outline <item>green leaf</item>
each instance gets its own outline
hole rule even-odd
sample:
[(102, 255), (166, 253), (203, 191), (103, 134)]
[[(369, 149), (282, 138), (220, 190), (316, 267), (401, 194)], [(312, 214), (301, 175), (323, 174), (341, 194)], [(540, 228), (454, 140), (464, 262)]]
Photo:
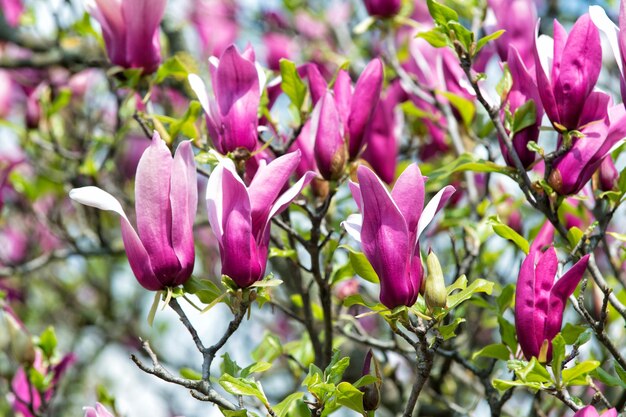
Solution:
[(427, 0), (427, 4), (430, 14), (435, 22), (439, 25), (447, 27), (449, 21), (457, 21), (458, 23), (459, 18), (457, 12), (450, 8), (434, 0)]
[(233, 360), (227, 352), (221, 356), (223, 360), (221, 364), (221, 369), (222, 373), (228, 374), (232, 376), (237, 377), (242, 368)]
[(504, 238), (511, 241), (527, 255), (529, 251), (529, 245), (528, 241), (513, 229), (507, 225), (502, 223), (496, 216), (489, 217), (489, 222), (492, 226), (495, 233)]
[(536, 123), (536, 108), (534, 100), (530, 99), (521, 106), (516, 109), (513, 117), (512, 128), (511, 130), (514, 134), (519, 132), (524, 129), (533, 125)]
[(271, 247), (269, 251), (268, 257), (269, 259), (278, 257), (280, 258), (284, 258), (297, 259), (297, 254), (295, 250), (293, 249), (280, 249), (275, 247)]
[(47, 109), (46, 113), (47, 113), (48, 117), (57, 113), (68, 105), (70, 104), (72, 96), (72, 91), (68, 88), (61, 88), (53, 101)]
[(277, 358), (282, 355), (283, 350), (283, 346), (280, 340), (275, 334), (267, 333), (257, 347), (252, 351), (251, 357), (256, 361), (260, 361), (273, 362)]
[(450, 104), (456, 108), (460, 114), (464, 124), (466, 127), (470, 127), (475, 115), (476, 111), (475, 104), (471, 101), (465, 98), (450, 92), (442, 91), (438, 91), (438, 93), (446, 97), (450, 102)]
[(537, 391), (542, 388), (542, 384), (537, 382), (513, 381), (508, 380), (494, 379), (491, 384), (498, 390), (502, 392), (506, 391), (511, 388), (515, 387), (519, 387), (521, 386), (526, 387), (534, 391)]
[(167, 59), (159, 68), (157, 72), (155, 82), (158, 84), (162, 83), (165, 79), (170, 77), (179, 80), (185, 80), (189, 74), (196, 72), (195, 64), (191, 55), (185, 52), (180, 52), (175, 55)]
[(198, 372), (190, 368), (184, 367), (179, 370), (180, 375), (184, 378), (192, 380), (200, 380), (202, 379), (202, 375)]
[(486, 346), (477, 352), (472, 355), (472, 361), (479, 357), (484, 357), (498, 359), (502, 360), (506, 360), (510, 359), (511, 354), (509, 349), (503, 344), (491, 344)]
[(446, 325), (442, 325), (438, 327), (438, 330), (441, 335), (442, 336), (444, 341), (456, 336), (455, 332), (458, 326), (462, 323), (466, 321), (464, 318), (457, 318), (451, 323)]
[(346, 249), (348, 252), (350, 263), (355, 273), (360, 276), (364, 279), (369, 282), (375, 283), (379, 283), (379, 279), (378, 276), (364, 254), (360, 252), (358, 252), (346, 245), (342, 245), (339, 247)]
[(251, 287), (276, 287), (283, 283), (283, 281), (279, 279), (271, 278), (267, 279), (265, 279), (261, 281), (254, 282), (254, 283), (249, 286)]
[(278, 417), (285, 417), (291, 409), (295, 403), (303, 398), (304, 394), (303, 392), (295, 392), (288, 396), (273, 408), (274, 411)]
[(359, 390), (347, 382), (342, 382), (337, 385), (336, 392), (336, 399), (337, 403), (358, 412), (359, 413), (364, 414), (365, 412), (363, 405), (363, 393)]
[(341, 381), (343, 374), (349, 365), (350, 361), (350, 357), (345, 357), (341, 358), (340, 355), (341, 354), (339, 350), (334, 350), (332, 356), (331, 361), (327, 367), (324, 372), (325, 378), (325, 382), (329, 382), (335, 384)]
[(580, 229), (578, 227), (574, 226), (568, 230), (567, 235), (568, 242), (569, 242), (572, 248), (576, 247), (579, 242), (585, 233)]
[(253, 364), (252, 364), (242, 370), (240, 375), (244, 378), (248, 377), (251, 374), (257, 372), (255, 373), (260, 373), (264, 372), (268, 370), (272, 367), (272, 364), (267, 362), (258, 362)]
[(416, 36), (425, 40), (432, 46), (436, 48), (446, 47), (449, 43), (448, 37), (443, 33), (439, 27), (436, 27), (428, 31), (418, 33)]
[(402, 103), (401, 102), (400, 107), (405, 114), (419, 119), (425, 119), (435, 121), (436, 117), (430, 112), (425, 111), (419, 108), (411, 101), (406, 101)]
[(269, 403), (259, 383), (255, 381), (234, 377), (228, 374), (223, 374), (219, 380), (220, 385), (228, 392), (234, 395), (253, 396), (260, 400), (266, 407), (269, 407)]
[[(563, 383), (566, 385), (587, 385), (585, 381), (585, 377), (591, 372), (600, 366), (600, 362), (598, 361), (588, 360), (590, 361), (584, 361), (577, 364), (571, 368), (563, 370), (562, 375)], [(581, 382), (581, 377), (583, 378)]]
[(296, 64), (284, 58), (280, 60), (280, 69), (282, 81), (281, 84), (282, 91), (287, 95), (298, 110), (301, 109), (305, 99), (307, 91), (306, 84), (301, 79), (298, 73)]
[(626, 389), (626, 383), (620, 379), (612, 375), (600, 367), (599, 367), (589, 374), (595, 378), (606, 385), (611, 386), (617, 386)]
[(195, 295), (202, 303), (206, 304), (210, 304), (221, 295), (224, 291), (219, 288), (216, 284), (211, 281), (206, 279), (201, 279), (193, 276), (188, 280), (186, 281), (183, 287), (186, 292)]
[(500, 314), (504, 313), (513, 303), (515, 292), (515, 284), (510, 284), (502, 288), (500, 295), (496, 298), (496, 302), (498, 306), (498, 310)]
[(517, 348), (517, 343), (515, 326), (506, 319), (500, 314), (498, 317), (499, 330), (502, 342), (513, 352), (515, 352)]
[(220, 409), (220, 410), (225, 417), (247, 417), (248, 415), (246, 410), (232, 410)]
[(458, 292), (448, 296), (448, 309), (451, 309), (457, 306), (461, 303), (471, 298), (474, 294), (479, 293), (485, 293), (490, 295), (492, 292), (494, 283), (480, 278), (475, 280), (466, 288)]
[(505, 174), (509, 174), (513, 171), (510, 168), (501, 166), (489, 161), (481, 159), (477, 159), (473, 154), (468, 153), (464, 153), (455, 160), (428, 174), (430, 181), (441, 178), (449, 178), (453, 173), (466, 171), (479, 172), (496, 172)]
[(499, 30), (495, 32), (494, 32), (479, 39), (476, 44), (476, 47), (474, 51), (474, 56), (490, 41), (498, 39), (505, 31), (506, 30)]
[(552, 343), (552, 359), (551, 364), (553, 375), (554, 373), (557, 389), (561, 384), (561, 373), (562, 363), (565, 358), (565, 347), (566, 343), (565, 340), (560, 333), (553, 338)]
[(587, 329), (587, 327), (579, 325), (574, 325), (570, 323), (566, 323), (561, 332), (561, 334), (567, 344), (570, 345), (574, 344), (579, 338)]
[(360, 378), (355, 382), (352, 385), (357, 388), (372, 384), (380, 382), (379, 378), (378, 378), (373, 375), (364, 375), (364, 376)]
[(46, 357), (50, 358), (54, 355), (57, 344), (57, 339), (54, 328), (50, 326), (45, 330), (43, 331), (39, 337), (38, 345), (41, 349)]
[(461, 24), (457, 22), (452, 21), (448, 23), (448, 28), (454, 32), (457, 38), (461, 43), (464, 47), (465, 51), (470, 51), (474, 42), (474, 36), (473, 32)]
[(620, 379), (625, 383), (626, 383), (626, 371), (616, 362), (615, 361), (614, 367), (617, 374)]
[(552, 378), (547, 369), (533, 356), (526, 366), (516, 372), (516, 374), (522, 381), (529, 382), (538, 382), (544, 384), (548, 384), (552, 382)]

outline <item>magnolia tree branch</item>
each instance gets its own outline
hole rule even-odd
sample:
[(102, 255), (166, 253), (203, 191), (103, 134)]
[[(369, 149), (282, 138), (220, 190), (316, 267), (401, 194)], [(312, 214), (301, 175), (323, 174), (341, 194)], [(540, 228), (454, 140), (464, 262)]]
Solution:
[(195, 398), (204, 401), (211, 402), (223, 408), (230, 410), (237, 410), (238, 407), (223, 397), (216, 391), (204, 380), (192, 380), (175, 376), (165, 369), (159, 361), (157, 356), (151, 348), (148, 341), (142, 341), (142, 347), (152, 362), (152, 366), (145, 365), (136, 355), (132, 354), (131, 358), (138, 368), (145, 372), (153, 375), (167, 382), (182, 386), (191, 390), (191, 395)]

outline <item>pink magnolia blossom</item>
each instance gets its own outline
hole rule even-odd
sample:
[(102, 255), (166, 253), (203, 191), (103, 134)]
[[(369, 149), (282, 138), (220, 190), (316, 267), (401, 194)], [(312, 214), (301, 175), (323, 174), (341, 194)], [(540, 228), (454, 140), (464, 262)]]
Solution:
[(285, 210), (316, 174), (308, 172), (297, 182), (284, 192), (284, 188), (300, 161), (300, 152), (293, 152), (278, 158), (267, 164), (263, 160), (248, 187), (238, 175), (234, 163), (229, 159), (223, 159), (211, 174), (207, 187), (206, 198), (209, 221), (219, 243), (223, 274), (234, 280), (239, 287), (245, 288), (264, 277), (270, 240), (270, 226), (271, 218)]
[(87, 5), (87, 10), (101, 25), (108, 56), (113, 64), (126, 68), (141, 68), (146, 73), (152, 73), (157, 69), (161, 61), (159, 25), (163, 17), (166, 5), (166, 0), (88, 0)]
[(250, 46), (241, 55), (235, 46), (229, 46), (219, 60), (215, 59), (208, 60), (214, 96), (210, 100), (203, 82), (195, 73), (189, 76), (190, 85), (196, 94), (205, 112), (209, 133), (215, 147), (220, 153), (225, 154), (232, 152), (239, 148), (244, 148), (251, 152), (256, 149), (258, 141), (258, 109), (260, 102), (262, 83), (259, 79), (259, 74), (255, 65), (255, 54)]
[(119, 201), (102, 189), (91, 186), (70, 190), (70, 198), (82, 204), (117, 213), (121, 219), (122, 236), (130, 265), (138, 281), (144, 288), (154, 291), (183, 284), (190, 276), (193, 269), (195, 257), (193, 233), (193, 225), (197, 208), (197, 190), (195, 164), (190, 142), (181, 142), (173, 158), (164, 141), (155, 131), (151, 146), (145, 151), (138, 164), (135, 187), (137, 233), (126, 216)]
[(547, 342), (546, 360), (550, 360), (552, 353), (551, 341), (561, 329), (565, 305), (569, 296), (574, 292), (584, 273), (588, 261), (589, 255), (583, 257), (562, 276), (559, 280), (555, 282), (558, 265), (558, 261), (555, 249), (552, 245), (544, 254), (533, 247), (522, 263), (516, 287), (515, 306), (515, 323), (518, 340), (521, 348), (526, 358), (539, 357), (543, 345)]
[(585, 14), (578, 19), (568, 35), (565, 29), (555, 19), (554, 24), (554, 40), (544, 35), (535, 40), (535, 63), (537, 83), (542, 103), (547, 115), (557, 130), (572, 130), (577, 129), (584, 124), (580, 120), (593, 89), (598, 79), (602, 64), (602, 52), (598, 30), (591, 20), (589, 14)]
[(423, 267), (421, 261), (419, 238), (439, 210), (443, 207), (455, 190), (453, 186), (446, 186), (435, 195), (424, 208), (425, 192), (424, 179), (417, 164), (411, 164), (398, 178), (390, 193), (383, 182), (368, 167), (360, 166), (357, 171), (359, 184), (349, 182), (353, 196), (362, 214), (351, 214), (343, 224), (349, 235), (361, 243), (365, 255), (378, 275), (381, 284), (380, 295), (380, 302), (390, 309), (401, 305), (412, 306), (417, 299), (421, 286), (423, 275)]

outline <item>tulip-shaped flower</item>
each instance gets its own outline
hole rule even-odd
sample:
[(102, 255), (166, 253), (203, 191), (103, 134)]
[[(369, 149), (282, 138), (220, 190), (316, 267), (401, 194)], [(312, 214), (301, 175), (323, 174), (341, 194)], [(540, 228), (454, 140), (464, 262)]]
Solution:
[(388, 90), (387, 96), (379, 101), (366, 132), (365, 143), (366, 141), (366, 148), (362, 155), (363, 159), (369, 163), (382, 180), (389, 184), (394, 180), (397, 163), (397, 157), (399, 149), (399, 145), (398, 137), (401, 130), (401, 126), (395, 112), (395, 107), (404, 93), (401, 88), (399, 82), (391, 85)]
[[(355, 160), (362, 151), (366, 144), (365, 140), (366, 130), (380, 97), (384, 75), (382, 61), (378, 58), (371, 61), (366, 67), (358, 79), (353, 90), (349, 74), (344, 70), (340, 70), (337, 75), (333, 89), (335, 104), (340, 119), (343, 126), (343, 134), (347, 139), (350, 160)], [(315, 105), (325, 95), (326, 83), (314, 65), (308, 65), (307, 72), (312, 98)]]
[(374, 16), (384, 17), (385, 18), (392, 17), (397, 14), (400, 10), (402, 6), (402, 0), (363, 0), (366, 8), (369, 15)]
[[(511, 74), (512, 82), (511, 90), (508, 94), (506, 101), (509, 107), (510, 114), (514, 114), (517, 109), (528, 102), (529, 100), (533, 100), (536, 112), (535, 123), (527, 127), (516, 133), (513, 138), (512, 144), (523, 166), (527, 169), (535, 160), (536, 156), (535, 152), (528, 149), (527, 144), (531, 141), (537, 142), (539, 135), (542, 117), (543, 117), (543, 109), (537, 86), (533, 77), (526, 68), (517, 50), (513, 46), (509, 50), (507, 63)], [(505, 146), (502, 138), (499, 137), (500, 148), (507, 165), (511, 166), (515, 165), (512, 157)]]
[(599, 33), (596, 27), (592, 22), (589, 15), (585, 14), (576, 21), (569, 35), (561, 25), (555, 19), (554, 24), (554, 40), (543, 35), (536, 40), (535, 46), (536, 78), (543, 106), (550, 120), (557, 130), (575, 130), (581, 126), (580, 119), (584, 106), (598, 79), (602, 64), (602, 52)]
[(113, 64), (126, 68), (142, 68), (145, 73), (152, 73), (157, 69), (161, 61), (159, 25), (163, 17), (166, 5), (166, 0), (87, 0), (87, 10), (101, 25), (108, 56)]
[(615, 57), (620, 74), (620, 88), (622, 100), (626, 102), (626, 12), (626, 1), (620, 1), (619, 20), (619, 26), (615, 25), (608, 17), (604, 9), (600, 6), (594, 5), (589, 7), (589, 14), (592, 20), (599, 30), (605, 33), (609, 41), (609, 44)]
[(189, 140), (180, 144), (173, 158), (164, 141), (155, 131), (151, 144), (140, 158), (137, 170), (135, 186), (137, 233), (129, 221), (118, 200), (102, 189), (90, 186), (71, 190), (70, 197), (77, 202), (104, 210), (113, 211), (120, 215), (122, 236), (130, 265), (138, 281), (145, 289), (157, 291), (182, 284), (191, 276), (195, 258), (193, 234), (193, 225), (197, 209), (197, 183), (194, 157)]
[(626, 136), (626, 111), (622, 104), (609, 108), (604, 119), (589, 123), (580, 130), (584, 136), (580, 138), (574, 138), (570, 149), (554, 162), (552, 171), (549, 177), (549, 183), (556, 192), (562, 195), (577, 194), (591, 178), (602, 162), (615, 148), (621, 144)]
[(314, 154), (317, 168), (324, 179), (329, 180), (338, 180), (342, 175), (345, 168), (348, 156), (347, 144), (344, 138), (343, 129), (334, 99), (331, 92), (328, 90), (321, 100), (316, 104), (312, 117), (312, 124), (311, 128), (315, 135)]
[[(589, 255), (584, 256), (574, 265), (555, 283), (555, 278), (558, 266), (558, 261), (555, 249), (552, 245), (544, 254), (533, 248), (522, 263), (517, 282), (515, 304), (515, 323), (518, 341), (526, 358), (540, 357), (540, 353), (545, 354), (545, 360), (550, 361), (552, 353), (551, 341), (561, 329), (564, 310), (567, 299), (575, 290), (583, 275), (588, 262)], [(546, 347), (542, 348), (545, 343)]]
[(598, 188), (603, 191), (610, 191), (618, 189), (618, 182), (620, 174), (615, 165), (611, 157), (612, 156), (607, 156), (600, 165), (598, 169)]
[(350, 235), (361, 243), (365, 255), (372, 265), (380, 280), (380, 302), (389, 308), (394, 308), (401, 305), (412, 306), (416, 301), (422, 284), (423, 272), (419, 247), (419, 237), (435, 216), (455, 191), (455, 187), (447, 186), (438, 192), (424, 208), (425, 192), (424, 179), (417, 164), (411, 164), (398, 178), (391, 193), (373, 171), (361, 165), (356, 172), (360, 184), (350, 183), (353, 196), (362, 214), (352, 214), (343, 224)]
[(532, 31), (528, 29), (535, 26), (537, 19), (537, 9), (535, 0), (488, 0), (488, 4), (493, 12), (494, 19), (493, 24), (486, 23), (489, 27), (488, 31), (505, 30), (505, 32), (497, 39), (494, 42), (498, 54), (501, 60), (507, 60), (510, 46), (512, 46), (518, 51), (522, 61), (529, 67), (534, 63), (533, 50), (534, 37)]
[(250, 46), (241, 55), (236, 47), (231, 45), (224, 52), (219, 60), (212, 57), (209, 61), (209, 66), (214, 97), (209, 100), (204, 83), (196, 74), (189, 74), (189, 83), (196, 94), (207, 116), (207, 125), (210, 136), (217, 151), (223, 154), (235, 151), (239, 148), (244, 148), (251, 152), (257, 147), (258, 139), (258, 111), (261, 93), (261, 84), (255, 63), (255, 54)]
[(613, 408), (606, 410), (601, 416), (592, 405), (588, 406), (584, 407), (576, 412), (573, 417), (617, 417), (617, 409)]
[(248, 188), (237, 174), (234, 163), (229, 159), (222, 160), (211, 174), (208, 182), (206, 196), (209, 221), (219, 243), (222, 266), (222, 274), (231, 277), (239, 287), (244, 288), (263, 278), (265, 272), (270, 238), (270, 224), (271, 218), (286, 209), (316, 174), (312, 172), (305, 174), (298, 182), (283, 192), (284, 188), (300, 161), (300, 152), (296, 151), (278, 158), (268, 164), (262, 161)]
[(85, 407), (82, 409), (86, 412), (84, 417), (114, 417), (114, 415), (110, 412), (100, 403), (96, 403), (96, 407)]

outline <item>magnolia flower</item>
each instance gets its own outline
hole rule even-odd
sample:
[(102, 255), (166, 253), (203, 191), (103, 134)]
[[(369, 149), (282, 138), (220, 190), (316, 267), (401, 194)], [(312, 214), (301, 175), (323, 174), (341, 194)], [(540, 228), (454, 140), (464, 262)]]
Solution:
[(311, 134), (315, 134), (314, 154), (317, 168), (324, 179), (329, 180), (338, 180), (343, 174), (346, 164), (348, 156), (347, 144), (344, 138), (344, 133), (335, 100), (328, 90), (323, 97), (317, 104), (313, 112), (312, 119)]
[(568, 34), (558, 21), (554, 20), (554, 40), (544, 35), (537, 38), (535, 42), (535, 63), (537, 83), (543, 106), (549, 118), (557, 130), (575, 130), (581, 126), (580, 119), (587, 101), (598, 79), (602, 64), (602, 51), (598, 29), (591, 21), (589, 14), (585, 14), (578, 19)]
[(251, 152), (257, 147), (258, 109), (260, 103), (261, 89), (260, 75), (255, 65), (255, 54), (250, 46), (241, 55), (234, 45), (230, 45), (224, 52), (219, 60), (213, 57), (209, 61), (209, 66), (214, 96), (210, 101), (204, 83), (196, 74), (190, 74), (188, 78), (191, 86), (198, 98), (205, 112), (209, 134), (215, 147), (220, 153), (225, 154), (232, 152), (239, 148), (244, 148)]
[(589, 254), (583, 257), (562, 276), (559, 280), (554, 282), (558, 266), (558, 261), (555, 249), (552, 245), (546, 252), (542, 253), (535, 248), (531, 249), (521, 266), (516, 288), (515, 305), (515, 325), (519, 344), (526, 358), (543, 356), (541, 360), (550, 361), (552, 354), (551, 341), (561, 329), (564, 309), (568, 298), (575, 290), (583, 275), (588, 262)]
[[(27, 373), (24, 367), (20, 367), (15, 374), (11, 382), (12, 409), (24, 417), (33, 417), (38, 416), (43, 403), (41, 394), (38, 390), (34, 389)], [(45, 366), (41, 351), (37, 350), (35, 355), (35, 359), (32, 367), (50, 381), (48, 388), (43, 393), (45, 402), (49, 402), (52, 398), (56, 389), (57, 389), (61, 378), (67, 370), (76, 360), (76, 356), (72, 354), (65, 355), (58, 363), (52, 366)], [(35, 411), (35, 413), (31, 413), (31, 409)]]
[[(382, 61), (377, 58), (370, 62), (361, 74), (353, 90), (352, 82), (348, 73), (344, 69), (338, 72), (333, 88), (335, 105), (342, 127), (341, 131), (343, 136), (347, 138), (350, 161), (356, 159), (366, 145), (365, 138), (366, 129), (369, 123), (380, 96), (384, 76)], [(309, 65), (306, 70), (313, 103), (316, 104), (321, 98), (325, 96), (327, 87), (326, 83), (315, 65)]]
[(603, 191), (610, 191), (618, 189), (618, 181), (620, 174), (615, 165), (610, 155), (608, 155), (602, 162), (598, 170), (598, 188)]
[[(580, 129), (583, 137), (573, 137), (571, 148), (555, 161), (549, 177), (549, 183), (556, 192), (562, 195), (577, 194), (591, 178), (602, 162), (615, 148), (621, 144), (626, 136), (626, 111), (622, 104), (609, 108), (603, 119), (588, 123)], [(608, 98), (606, 102), (595, 107), (600, 111), (607, 108)]]
[(127, 68), (142, 68), (145, 73), (152, 73), (157, 69), (161, 61), (159, 25), (163, 17), (166, 5), (166, 0), (87, 0), (87, 11), (101, 24), (108, 56), (112, 63)]
[(117, 199), (102, 189), (92, 186), (70, 190), (70, 198), (82, 204), (117, 213), (120, 217), (122, 236), (130, 265), (139, 283), (148, 290), (162, 290), (167, 287), (174, 287), (184, 283), (192, 273), (195, 257), (193, 234), (193, 225), (197, 209), (197, 185), (194, 156), (189, 140), (180, 144), (173, 158), (164, 141), (155, 131), (151, 144), (143, 154), (137, 168), (135, 189), (137, 233), (131, 224)]
[(606, 410), (601, 416), (592, 405), (588, 406), (584, 407), (576, 412), (573, 417), (617, 417), (617, 409), (613, 408)]
[[(515, 111), (530, 100), (533, 100), (536, 112), (535, 123), (514, 134), (512, 144), (523, 166), (527, 169), (535, 160), (536, 156), (535, 152), (528, 149), (527, 146), (530, 141), (537, 142), (539, 136), (541, 123), (544, 113), (538, 89), (534, 78), (527, 69), (517, 50), (513, 46), (509, 50), (507, 63), (511, 74), (512, 81), (512, 85), (506, 99), (511, 114), (515, 114)], [(502, 153), (507, 165), (514, 166), (514, 161), (508, 150), (504, 144), (503, 138), (498, 137)]]
[(506, 30), (499, 38), (494, 41), (499, 58), (504, 61), (508, 59), (510, 46), (512, 46), (518, 51), (522, 61), (530, 68), (534, 62), (533, 53), (533, 48), (534, 38), (532, 32), (528, 29), (535, 25), (537, 20), (537, 9), (535, 0), (487, 0), (493, 15), (493, 20), (492, 24), (487, 23), (491, 33), (500, 30)]
[(404, 94), (400, 86), (399, 81), (391, 85), (388, 89), (386, 97), (381, 99), (373, 113), (371, 121), (366, 131), (365, 141), (366, 147), (361, 157), (370, 164), (373, 169), (382, 180), (389, 184), (394, 180), (395, 176), (399, 146), (399, 137), (401, 133), (401, 126), (400, 121), (395, 112), (395, 107), (403, 96)]
[(619, 27), (610, 20), (602, 7), (595, 5), (589, 7), (589, 14), (591, 19), (598, 29), (602, 31), (607, 37), (612, 51), (616, 60), (620, 75), (620, 90), (623, 101), (626, 101), (626, 75), (625, 71), (626, 65), (626, 32), (624, 29), (626, 26), (626, 2), (620, 1), (619, 22)]
[(401, 305), (412, 306), (417, 299), (422, 284), (423, 272), (419, 247), (419, 237), (435, 216), (455, 191), (455, 187), (447, 186), (438, 192), (424, 208), (425, 192), (424, 179), (417, 164), (411, 164), (398, 178), (391, 193), (373, 171), (362, 165), (357, 170), (358, 184), (350, 182), (352, 194), (362, 214), (351, 214), (343, 224), (349, 234), (361, 244), (365, 255), (380, 279), (380, 302), (389, 308), (394, 308)]
[(386, 17), (391, 17), (397, 14), (400, 10), (402, 6), (402, 0), (363, 0), (366, 8), (369, 15), (373, 16)]
[(105, 408), (102, 404), (98, 402), (95, 407), (85, 407), (82, 409), (86, 412), (84, 417), (114, 417), (114, 415)]
[(307, 173), (295, 184), (283, 192), (286, 184), (300, 162), (300, 151), (287, 154), (268, 163), (260, 161), (259, 168), (248, 187), (238, 175), (234, 163), (229, 159), (223, 159), (211, 174), (208, 182), (206, 196), (209, 221), (219, 243), (222, 266), (222, 274), (231, 277), (239, 287), (244, 288), (263, 278), (265, 273), (270, 237), (270, 224), (271, 218), (285, 210), (315, 175), (312, 171)]

